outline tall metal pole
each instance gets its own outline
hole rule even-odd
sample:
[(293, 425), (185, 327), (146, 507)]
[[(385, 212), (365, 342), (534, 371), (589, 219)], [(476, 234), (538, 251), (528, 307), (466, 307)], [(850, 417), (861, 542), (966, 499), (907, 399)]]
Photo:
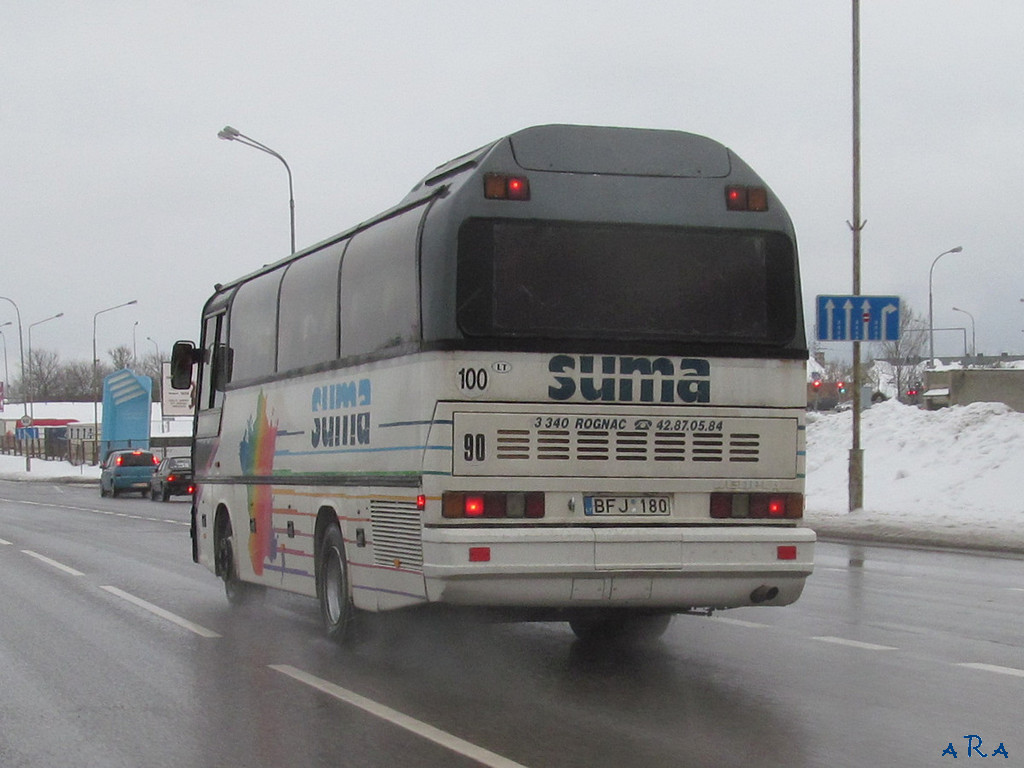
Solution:
[(32, 328), (37, 325), (56, 319), (63, 317), (64, 313), (62, 312), (55, 315), (28, 325), (29, 380), (28, 391), (30, 416), (34, 417), (34, 401), (35, 393), (34, 389), (35, 385), (32, 369), (33, 365), (32, 358)]
[[(861, 222), (860, 159), (860, 57), (859, 0), (852, 0), (852, 152), (853, 212), (852, 223), (848, 222), (853, 234), (853, 260), (852, 295), (861, 294), (861, 232), (866, 222)], [(863, 508), (863, 451), (861, 447), (861, 400), (862, 378), (860, 341), (854, 341), (852, 345), (853, 367), (853, 387), (852, 444), (849, 454), (849, 465), (848, 508), (850, 512)]]
[[(10, 381), (8, 365), (6, 338), (2, 330), (0, 330), (0, 339), (3, 343), (4, 357), (4, 379), (6, 386), (10, 386)], [(14, 324), (10, 321), (0, 324), (1, 327)], [(2, 406), (2, 402), (0, 402), (0, 406)]]
[[(94, 435), (93, 440), (94, 446), (98, 447), (100, 428), (98, 421), (98, 403), (102, 396), (99, 391), (98, 372), (97, 337), (97, 319), (99, 315), (108, 312), (124, 307), (137, 304), (137, 300), (132, 300), (121, 304), (103, 309), (94, 313), (92, 328), (92, 352), (93, 356), (92, 367), (92, 383), (94, 403)], [(98, 458), (94, 450), (94, 461)]]
[(967, 315), (971, 321), (971, 356), (973, 357), (977, 355), (976, 348), (976, 327), (974, 315), (967, 311), (957, 307), (952, 307), (953, 310)]
[(934, 367), (935, 354), (934, 351), (934, 327), (933, 304), (933, 271), (938, 261), (945, 255), (952, 253), (958, 253), (962, 251), (962, 246), (957, 246), (941, 253), (934, 259), (930, 267), (929, 274), (929, 291), (928, 295), (929, 309), (929, 355), (928, 368)]
[(235, 141), (259, 150), (268, 154), (280, 160), (286, 169), (288, 178), (289, 194), (291, 245), (291, 252), (295, 254), (295, 206), (293, 190), (292, 174), (288, 164), (282, 155), (265, 145), (241, 133), (236, 129), (230, 126), (226, 126), (218, 133), (218, 137), (224, 140)]
[[(22, 384), (22, 388), (25, 389), (25, 372), (24, 342), (22, 332), (22, 324), (20, 314), (20, 310), (15, 302), (11, 298), (0, 296), (0, 299), (7, 301), (15, 308), (17, 318), (19, 337), (19, 346)], [(22, 393), (22, 397), (24, 409), (24, 419), (26, 424), (29, 423), (28, 403), (24, 393)], [(26, 451), (26, 472), (31, 471), (31, 462), (30, 451)]]

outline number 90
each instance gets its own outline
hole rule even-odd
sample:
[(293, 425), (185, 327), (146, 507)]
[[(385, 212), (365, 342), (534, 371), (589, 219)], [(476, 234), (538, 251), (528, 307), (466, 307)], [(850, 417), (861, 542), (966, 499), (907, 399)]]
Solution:
[(464, 459), (468, 462), (483, 462), (486, 457), (486, 439), (484, 434), (478, 434), (468, 433), (464, 435)]

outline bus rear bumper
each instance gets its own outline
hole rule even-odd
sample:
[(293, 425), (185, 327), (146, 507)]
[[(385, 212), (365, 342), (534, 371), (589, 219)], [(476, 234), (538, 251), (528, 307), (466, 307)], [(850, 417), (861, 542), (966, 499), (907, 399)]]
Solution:
[(815, 534), (811, 529), (762, 526), (729, 527), (587, 528), (533, 529), (428, 528), (424, 532), (424, 575), (428, 599), (432, 602), (492, 607), (636, 607), (672, 611), (757, 605), (786, 605), (797, 600), (812, 569)]

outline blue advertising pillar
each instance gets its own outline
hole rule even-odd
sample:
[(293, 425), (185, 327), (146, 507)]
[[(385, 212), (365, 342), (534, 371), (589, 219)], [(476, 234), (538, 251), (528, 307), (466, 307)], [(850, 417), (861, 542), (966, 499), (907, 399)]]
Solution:
[(136, 374), (127, 368), (105, 376), (103, 385), (102, 439), (100, 443), (100, 454), (104, 459), (113, 450), (130, 448), (148, 450), (149, 446), (152, 390), (152, 377)]

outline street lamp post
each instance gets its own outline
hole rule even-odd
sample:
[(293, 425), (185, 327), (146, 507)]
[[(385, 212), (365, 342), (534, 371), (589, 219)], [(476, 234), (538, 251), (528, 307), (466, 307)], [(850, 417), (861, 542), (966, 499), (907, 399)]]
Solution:
[(974, 357), (977, 355), (976, 348), (976, 328), (974, 316), (970, 312), (953, 306), (953, 310), (967, 315), (971, 321), (971, 356)]
[[(99, 430), (98, 415), (98, 404), (100, 397), (98, 379), (97, 337), (96, 332), (98, 315), (124, 307), (137, 304), (137, 300), (132, 300), (127, 302), (101, 310), (95, 313), (93, 317), (92, 352), (93, 357), (92, 366), (92, 383), (94, 399), (94, 437), (93, 435), (94, 446), (98, 445)], [(94, 461), (96, 459), (94, 450)]]
[(933, 272), (936, 264), (942, 256), (952, 253), (959, 253), (963, 250), (960, 245), (939, 254), (932, 262), (929, 272), (929, 353), (930, 355), (928, 365), (930, 367), (934, 367), (934, 328), (933, 305)]
[(27, 391), (29, 402), (30, 415), (34, 418), (34, 378), (32, 374), (32, 328), (46, 322), (63, 317), (64, 313), (63, 312), (28, 325), (28, 378)]
[[(24, 348), (20, 310), (15, 302), (11, 298), (0, 296), (0, 298), (10, 303), (15, 309), (17, 317), (19, 336), (19, 350), (21, 367), (22, 387), (25, 387), (25, 373)], [(29, 417), (27, 399), (23, 394), (24, 419), (27, 424)], [(30, 452), (26, 450), (26, 472), (31, 471), (31, 461)]]
[(295, 254), (295, 207), (293, 191), (292, 173), (288, 164), (280, 154), (267, 146), (241, 133), (236, 129), (230, 126), (226, 126), (217, 134), (220, 139), (231, 141), (236, 141), (271, 155), (281, 161), (287, 171), (289, 190), (290, 224), (291, 242), (291, 252)]
[[(4, 379), (6, 386), (10, 385), (6, 340), (5, 336), (2, 330), (0, 330), (0, 339), (3, 343), (4, 357)], [(8, 326), (13, 324), (13, 321), (10, 321), (0, 324), (0, 328)]]

